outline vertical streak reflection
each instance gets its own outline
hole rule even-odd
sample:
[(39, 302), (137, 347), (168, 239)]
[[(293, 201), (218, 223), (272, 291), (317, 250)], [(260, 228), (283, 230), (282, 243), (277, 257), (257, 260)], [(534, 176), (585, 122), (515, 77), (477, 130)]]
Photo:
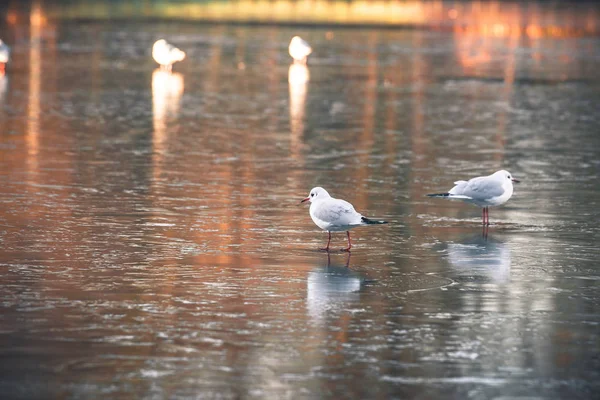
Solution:
[(515, 28), (510, 31), (514, 33), (510, 35), (508, 47), (509, 52), (504, 69), (504, 80), (502, 92), (502, 101), (506, 104), (506, 108), (498, 114), (498, 126), (495, 139), (495, 143), (497, 147), (496, 157), (495, 157), (498, 162), (495, 168), (500, 168), (503, 163), (506, 139), (506, 129), (510, 103), (514, 86), (515, 74), (516, 66), (517, 50), (520, 44), (520, 36)]
[(39, 134), (40, 120), (40, 100), (41, 78), (41, 35), (42, 13), (40, 2), (36, 1), (32, 5), (30, 17), (30, 40), (29, 63), (30, 68), (29, 74), (28, 108), (27, 131), (27, 138), (26, 138), (28, 153), (28, 164), (30, 172), (38, 169)]
[(296, 64), (291, 64), (289, 70), (288, 77), (289, 87), (290, 107), (289, 105), (291, 137), (290, 144), (292, 156), (298, 158), (303, 142), (305, 113), (307, 89), (307, 84), (310, 78), (309, 70), (306, 65)]
[[(375, 121), (377, 106), (379, 64), (377, 48), (379, 37), (376, 32), (371, 32), (368, 38), (368, 56), (367, 79), (365, 87), (365, 96), (363, 112), (363, 129), (359, 139), (359, 144), (362, 149), (367, 149), (367, 152), (359, 156), (359, 166), (356, 174), (357, 180), (361, 185), (365, 183), (370, 175), (369, 168), (369, 160), (374, 147)], [(368, 208), (368, 203), (369, 197), (367, 191), (359, 187), (357, 194), (357, 204), (362, 208)]]
[(152, 119), (153, 123), (152, 146), (152, 174), (151, 185), (156, 197), (165, 194), (164, 173), (165, 160), (168, 156), (168, 148), (170, 133), (170, 126), (169, 121), (177, 117), (180, 107), (180, 100), (184, 90), (183, 76), (178, 73), (173, 73), (156, 68), (152, 75)]
[(153, 115), (153, 150), (154, 179), (159, 178), (161, 170), (161, 165), (164, 159), (165, 149), (168, 138), (169, 132), (167, 123), (169, 118), (174, 118), (179, 114), (180, 102), (184, 89), (184, 81), (183, 76), (179, 73), (172, 73), (158, 69), (152, 73), (152, 93)]
[(8, 79), (6, 75), (4, 74), (0, 74), (0, 108), (4, 102), (8, 86)]
[[(415, 51), (412, 68), (413, 74), (412, 78), (413, 86), (411, 98), (412, 116), (412, 122), (410, 138), (411, 142), (412, 158), (411, 162), (412, 170), (409, 177), (409, 192), (414, 197), (420, 197), (424, 195), (422, 186), (417, 183), (422, 177), (417, 175), (425, 171), (431, 156), (429, 148), (430, 138), (426, 136), (425, 128), (425, 120), (426, 98), (425, 94), (426, 86), (426, 82), (423, 77), (426, 73), (428, 67), (421, 51), (419, 51), (423, 46), (423, 35), (418, 34), (414, 36), (413, 47)], [(411, 218), (409, 223), (412, 231), (422, 233), (423, 231), (422, 223)], [(416, 215), (422, 213), (425, 206), (417, 203), (413, 205), (412, 215)]]

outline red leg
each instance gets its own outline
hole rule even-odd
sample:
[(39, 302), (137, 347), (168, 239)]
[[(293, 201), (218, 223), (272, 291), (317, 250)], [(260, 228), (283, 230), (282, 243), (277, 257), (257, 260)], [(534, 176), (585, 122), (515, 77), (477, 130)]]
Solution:
[(328, 231), (329, 239), (328, 237), (328, 242), (326, 248), (323, 248), (319, 250), (329, 251), (329, 247), (331, 239), (331, 233), (332, 232)]
[(490, 225), (489, 220), (489, 207), (486, 207), (486, 225), (488, 226)]
[(484, 206), (482, 209), (482, 225), (485, 225), (486, 221), (485, 219), (486, 215), (486, 209)]
[(352, 247), (350, 236), (350, 232), (348, 231), (347, 230), (348, 247), (344, 249), (341, 250), (344, 251), (350, 252), (350, 250)]

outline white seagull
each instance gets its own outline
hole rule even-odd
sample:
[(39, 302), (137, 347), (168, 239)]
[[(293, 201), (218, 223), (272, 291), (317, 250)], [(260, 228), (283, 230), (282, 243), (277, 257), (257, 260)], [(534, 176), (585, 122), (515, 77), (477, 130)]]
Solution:
[(352, 247), (349, 230), (360, 226), (378, 224), (385, 224), (388, 222), (368, 219), (355, 211), (354, 206), (345, 200), (332, 198), (327, 191), (320, 187), (315, 187), (310, 192), (309, 196), (301, 201), (302, 204), (307, 201), (311, 202), (309, 213), (315, 225), (328, 232), (329, 236), (327, 247), (321, 250), (329, 251), (329, 247), (331, 239), (331, 232), (346, 231), (348, 240), (348, 247), (341, 251), (349, 251)]
[(294, 36), (291, 41), (289, 45), (289, 55), (293, 58), (295, 63), (306, 64), (308, 55), (312, 54), (312, 49), (308, 43), (304, 40), (298, 36)]
[(8, 45), (6, 45), (0, 38), (0, 74), (4, 75), (6, 63), (7, 64), (9, 62), (10, 58), (10, 49)]
[(182, 61), (186, 57), (186, 53), (172, 45), (163, 39), (155, 41), (152, 51), (152, 56), (156, 62), (160, 65), (161, 69), (164, 69), (168, 71), (172, 71), (172, 64), (178, 61)]
[(487, 176), (473, 178), (467, 181), (458, 181), (454, 182), (455, 185), (448, 193), (428, 194), (427, 197), (441, 197), (451, 199), (458, 199), (482, 207), (482, 221), (483, 225), (489, 225), (489, 206), (499, 206), (507, 202), (513, 194), (513, 182), (517, 183), (521, 181), (515, 179), (507, 170), (500, 170), (491, 175)]

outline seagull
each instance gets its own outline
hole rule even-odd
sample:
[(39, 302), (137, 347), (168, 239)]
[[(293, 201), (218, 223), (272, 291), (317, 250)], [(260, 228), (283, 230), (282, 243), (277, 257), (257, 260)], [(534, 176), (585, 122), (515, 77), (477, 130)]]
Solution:
[(10, 59), (10, 49), (8, 45), (6, 45), (0, 38), (0, 74), (4, 74), (6, 66)]
[(161, 69), (172, 71), (172, 64), (178, 61), (182, 61), (186, 57), (186, 53), (177, 48), (169, 43), (163, 39), (155, 41), (152, 51), (152, 56), (156, 62), (160, 65)]
[(448, 193), (428, 194), (427, 197), (441, 197), (451, 199), (458, 199), (482, 207), (482, 221), (483, 225), (490, 225), (489, 220), (489, 206), (499, 206), (507, 202), (513, 194), (513, 182), (517, 183), (521, 182), (515, 178), (506, 170), (500, 170), (491, 175), (487, 176), (473, 178), (467, 181), (462, 180), (454, 182), (455, 185)]
[(311, 203), (309, 212), (312, 219), (315, 224), (322, 229), (328, 232), (329, 236), (327, 247), (320, 250), (329, 251), (329, 247), (331, 239), (331, 232), (342, 231), (347, 231), (348, 247), (341, 250), (349, 252), (352, 247), (349, 230), (359, 226), (378, 224), (385, 224), (388, 222), (368, 219), (355, 211), (354, 206), (345, 200), (332, 198), (327, 191), (320, 187), (315, 187), (310, 192), (309, 196), (302, 200), (301, 204), (309, 200)]
[(289, 45), (289, 52), (290, 56), (294, 59), (294, 63), (305, 64), (307, 63), (307, 57), (312, 53), (312, 49), (308, 43), (304, 40), (298, 36), (294, 36), (291, 41)]

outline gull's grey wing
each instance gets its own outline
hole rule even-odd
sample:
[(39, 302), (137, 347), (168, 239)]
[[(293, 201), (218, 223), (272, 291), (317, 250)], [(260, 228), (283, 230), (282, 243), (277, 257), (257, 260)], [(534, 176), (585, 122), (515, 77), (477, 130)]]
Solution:
[(344, 200), (332, 198), (328, 198), (322, 202), (318, 208), (314, 213), (315, 217), (321, 220), (337, 226), (344, 226), (361, 224), (361, 215), (355, 211), (354, 207), (348, 202)]
[(310, 54), (312, 51), (312, 49), (308, 42), (301, 38), (300, 39), (300, 43), (304, 46), (306, 47), (307, 54)]
[(171, 44), (172, 43), (168, 43), (167, 42), (166, 47), (168, 51), (169, 55), (173, 55), (174, 53), (178, 51), (178, 48)]
[(455, 185), (448, 193), (452, 195), (460, 196), (464, 196), (464, 190), (468, 184), (470, 182), (461, 180), (462, 181), (458, 181), (454, 182)]
[(477, 200), (485, 200), (500, 196), (505, 192), (501, 181), (487, 177), (479, 177), (469, 180), (462, 189), (462, 194)]

